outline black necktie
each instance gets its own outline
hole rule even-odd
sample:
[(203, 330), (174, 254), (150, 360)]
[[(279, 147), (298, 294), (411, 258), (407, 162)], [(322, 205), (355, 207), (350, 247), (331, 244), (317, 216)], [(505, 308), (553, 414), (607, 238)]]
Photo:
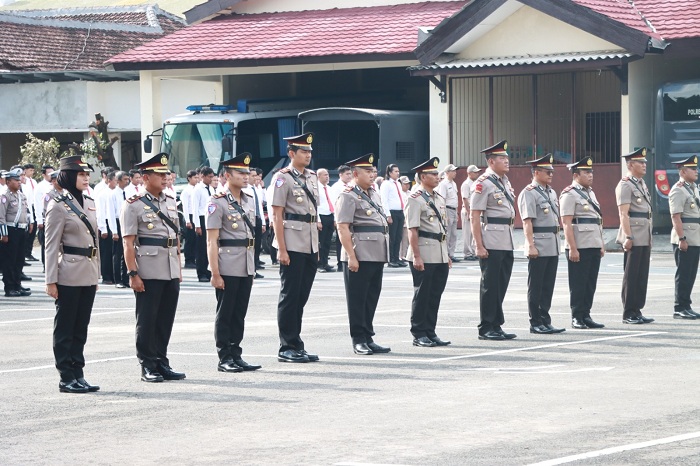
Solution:
[(126, 200), (126, 198), (125, 191), (122, 191), (122, 195), (124, 200)]
[(211, 195), (210, 190), (210, 189), (209, 185), (206, 185), (206, 189), (208, 193), (208, 195)]
[(261, 218), (259, 210), (258, 196), (257, 195), (255, 187), (252, 187), (253, 195), (254, 193), (255, 202), (255, 206), (256, 218)]

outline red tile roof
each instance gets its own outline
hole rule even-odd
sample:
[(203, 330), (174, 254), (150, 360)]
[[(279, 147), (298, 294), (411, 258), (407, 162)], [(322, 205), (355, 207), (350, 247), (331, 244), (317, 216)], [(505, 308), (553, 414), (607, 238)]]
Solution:
[(344, 56), (360, 58), (364, 55), (381, 55), (385, 56), (411, 54), (417, 44), (418, 27), (432, 27), (461, 9), (466, 1), (425, 1), (421, 3), (384, 6), (240, 15), (222, 17), (194, 25), (152, 42), (120, 54), (108, 60), (107, 64), (193, 62), (216, 61), (258, 60)]
[(145, 12), (119, 12), (87, 14), (63, 14), (72, 10), (54, 10), (60, 13), (54, 17), (45, 9), (40, 16), (35, 11), (0, 13), (0, 71), (15, 71), (13, 72), (104, 70), (104, 61), (114, 55), (138, 46), (184, 26), (180, 21), (168, 14), (164, 15), (160, 14), (151, 15), (150, 22), (135, 24), (148, 16)]

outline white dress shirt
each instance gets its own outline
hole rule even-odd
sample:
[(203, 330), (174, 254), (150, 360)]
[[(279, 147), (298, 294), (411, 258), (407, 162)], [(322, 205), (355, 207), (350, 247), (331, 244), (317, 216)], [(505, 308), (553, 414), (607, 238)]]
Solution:
[(383, 207), (387, 216), (390, 216), (390, 210), (404, 210), (405, 204), (401, 196), (401, 186), (399, 181), (388, 178), (381, 183), (380, 192)]
[(112, 211), (111, 202), (112, 190), (106, 185), (105, 188), (95, 192), (95, 202), (98, 228), (102, 234), (107, 232), (108, 224), (107, 219)]
[(104, 189), (108, 187), (104, 180), (101, 180), (100, 182), (96, 184), (94, 188), (95, 196), (99, 193)]
[[(474, 182), (475, 181), (468, 177), (462, 184), (460, 188), (460, 192), (461, 198), (469, 200), (471, 195), (471, 187)], [(467, 205), (463, 202), (462, 210), (467, 213)]]
[(133, 185), (135, 184), (131, 183), (125, 187), (124, 190), (127, 199), (128, 199), (135, 195), (135, 194), (143, 192), (144, 189), (143, 186), (137, 185)]
[(252, 186), (248, 185), (248, 186), (241, 190), (253, 198), (257, 203), (255, 210), (256, 212), (256, 216), (264, 220), (263, 199), (262, 188), (256, 186)]
[[(34, 194), (37, 183), (32, 178), (27, 176), (23, 185), (22, 183), (21, 189), (27, 200), (30, 213), (35, 213), (34, 208)], [(29, 223), (33, 223), (33, 217), (30, 216)]]
[(125, 191), (118, 186), (113, 190), (111, 191), (111, 195), (109, 198), (109, 212), (106, 217), (107, 222), (109, 227), (113, 234), (117, 234), (117, 219), (119, 219), (120, 215), (125, 199)]
[(36, 216), (37, 224), (42, 226), (44, 222), (44, 199), (46, 195), (50, 192), (53, 186), (49, 181), (43, 180), (38, 183), (35, 190), (33, 202), (34, 204), (34, 211)]
[(195, 186), (188, 183), (183, 189), (180, 195), (180, 199), (182, 204), (183, 213), (186, 223), (191, 221), (190, 220), (189, 216), (193, 213), (192, 206), (194, 191)]
[(192, 204), (193, 224), (195, 228), (205, 228), (205, 225), (200, 225), (200, 216), (205, 216), (206, 214), (207, 208), (211, 195), (215, 194), (214, 189), (200, 181), (195, 187), (193, 193)]
[(335, 213), (331, 211), (331, 206), (334, 202), (334, 198), (331, 193), (332, 189), (328, 185), (324, 185), (321, 183), (319, 183), (319, 200), (317, 210), (319, 215), (330, 215)]

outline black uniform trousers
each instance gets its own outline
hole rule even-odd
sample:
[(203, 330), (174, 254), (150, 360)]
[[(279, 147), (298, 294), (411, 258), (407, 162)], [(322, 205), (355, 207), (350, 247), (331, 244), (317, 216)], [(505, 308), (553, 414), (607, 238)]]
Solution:
[(551, 325), (551, 316), (549, 315), (556, 277), (558, 265), (558, 256), (546, 256), (528, 260), (528, 307), (531, 326), (547, 325)]
[(590, 316), (590, 314), (597, 285), (597, 280), (601, 262), (600, 248), (586, 248), (578, 250), (580, 259), (579, 262), (568, 261), (570, 252), (567, 248), (566, 253), (568, 269), (568, 278), (570, 294), (570, 305), (572, 317), (580, 320)]
[(196, 235), (196, 269), (198, 278), (204, 278), (211, 279), (211, 272), (208, 271), (207, 244), (207, 239), (205, 217), (203, 216), (199, 216), (201, 228), (201, 235)]
[(33, 255), (33, 250), (34, 242), (36, 238), (37, 234), (37, 224), (35, 220), (31, 225), (33, 225), (31, 233), (27, 229), (24, 247), (24, 257), (28, 258)]
[(167, 350), (172, 330), (179, 296), (180, 286), (179, 279), (164, 280), (152, 279), (143, 279), (145, 291), (141, 292), (135, 292), (136, 302), (136, 352), (138, 360), (142, 366), (152, 370), (157, 370), (158, 361), (168, 365)]
[(185, 228), (184, 239), (184, 248), (185, 264), (190, 264), (194, 265), (196, 261), (196, 233), (194, 227), (193, 220), (192, 214), (189, 214), (189, 218), (188, 222), (192, 224), (193, 226), (192, 228)]
[(129, 279), (123, 253), (123, 244), (119, 220), (117, 220), (117, 229), (118, 241), (113, 241), (112, 248), (112, 266), (114, 282), (117, 283), (121, 283), (127, 286), (129, 285)]
[(674, 311), (677, 312), (690, 309), (692, 304), (691, 295), (697, 274), (700, 255), (700, 246), (688, 246), (687, 252), (682, 252), (675, 243), (673, 246), (674, 252), (674, 256), (677, 267), (675, 278), (675, 300)]
[(55, 301), (56, 313), (54, 320), (53, 343), (53, 349), (56, 367), (60, 375), (62, 381), (67, 382), (83, 377), (83, 369), (85, 365), (85, 360), (83, 352), (87, 337), (90, 319), (97, 287), (96, 285), (88, 286), (66, 286), (57, 284), (58, 297)]
[(290, 265), (280, 264), (281, 287), (278, 305), (278, 323), (280, 342), (280, 352), (292, 349), (300, 351), (304, 349), (304, 343), (300, 337), (304, 307), (308, 300), (318, 266), (318, 256), (315, 252), (311, 254), (289, 251)]
[(360, 261), (358, 272), (351, 272), (347, 267), (347, 263), (343, 263), (343, 270), (349, 321), (350, 333), (353, 344), (368, 343), (373, 342), (372, 338), (375, 334), (373, 330), (373, 321), (382, 287), (384, 262), (378, 262)]
[(319, 253), (320, 257), (319, 262), (319, 266), (323, 267), (329, 265), (329, 257), (333, 234), (334, 232), (334, 217), (333, 213), (328, 215), (319, 215), (323, 229), (319, 233)]
[(647, 290), (649, 271), (651, 246), (633, 246), (631, 250), (624, 253), (623, 264), (624, 271), (621, 296), (624, 311), (623, 319), (642, 316), (641, 310), (645, 305)]
[(261, 217), (256, 217), (255, 221), (254, 238), (255, 242), (254, 243), (254, 262), (257, 268), (260, 261), (260, 257), (262, 246), (262, 229), (263, 223)]
[(480, 285), (480, 315), (479, 334), (482, 335), (490, 331), (499, 330), (504, 323), (504, 316), (502, 304), (506, 294), (512, 271), (514, 259), (513, 250), (488, 250), (488, 257), (479, 261), (482, 274)]
[(398, 262), (401, 242), (403, 237), (403, 231), (405, 219), (404, 212), (401, 210), (390, 210), (392, 222), (389, 226), (389, 236), (390, 262), (394, 263)]
[(44, 228), (42, 228), (37, 230), (37, 238), (39, 242), (40, 246), (41, 254), (41, 261), (43, 265), (44, 263), (44, 272), (45, 270), (45, 233)]
[(242, 350), (240, 346), (244, 333), (244, 326), (253, 283), (253, 275), (244, 277), (222, 276), (225, 288), (215, 290), (217, 302), (215, 324), (215, 341), (220, 362), (241, 358)]
[(425, 268), (424, 271), (419, 271), (414, 268), (413, 262), (409, 262), (410, 269), (412, 274), (414, 292), (411, 309), (411, 332), (414, 338), (426, 337), (431, 338), (437, 337), (435, 331), (439, 307), (442, 294), (445, 288), (449, 272), (449, 265), (446, 263), (430, 263), (424, 264)]
[[(103, 239), (100, 235), (99, 242), (101, 269), (102, 277), (103, 281), (115, 282), (114, 278), (113, 259), (113, 249), (114, 243), (111, 230), (107, 227), (107, 237)], [(42, 251), (42, 259), (43, 257), (43, 249)]]
[(21, 287), (21, 279), (25, 258), (24, 254), (25, 242), (27, 237), (26, 230), (7, 225), (8, 235), (8, 243), (0, 243), (4, 251), (2, 268), (3, 272), (4, 292), (14, 291), (20, 291)]

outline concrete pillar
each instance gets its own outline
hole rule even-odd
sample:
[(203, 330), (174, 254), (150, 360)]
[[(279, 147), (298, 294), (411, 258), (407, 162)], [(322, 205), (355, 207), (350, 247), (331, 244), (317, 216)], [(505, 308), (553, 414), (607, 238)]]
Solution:
[[(162, 127), (163, 120), (161, 106), (161, 81), (159, 77), (155, 75), (153, 71), (140, 71), (140, 82), (139, 80), (140, 93), (141, 137), (142, 141), (155, 130)], [(153, 149), (151, 155), (157, 153), (160, 142), (160, 136), (154, 139)], [(146, 158), (149, 155), (144, 153), (142, 157)]]
[[(449, 104), (441, 102), (440, 91), (435, 85), (429, 82), (429, 99), (430, 151), (429, 156), (432, 157), (436, 156), (440, 158), (441, 164), (441, 168), (452, 162), (452, 153), (450, 145)], [(448, 101), (452, 97), (448, 95)]]

